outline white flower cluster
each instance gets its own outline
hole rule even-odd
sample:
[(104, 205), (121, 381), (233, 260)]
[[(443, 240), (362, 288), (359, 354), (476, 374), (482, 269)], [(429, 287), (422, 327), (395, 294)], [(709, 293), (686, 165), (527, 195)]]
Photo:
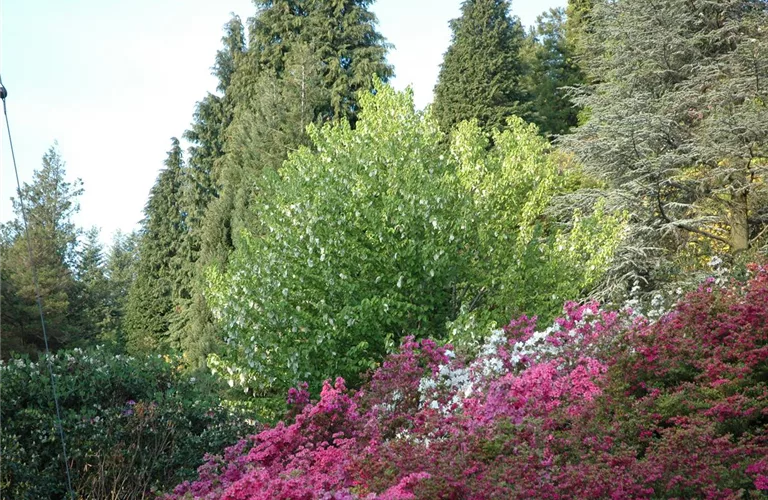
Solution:
[[(420, 403), (422, 407), (428, 406), (434, 409), (439, 409), (446, 414), (453, 408), (461, 408), (463, 400), (472, 396), (478, 388), (505, 374), (505, 364), (499, 353), (499, 348), (504, 347), (509, 356), (508, 360), (513, 366), (526, 357), (530, 358), (545, 355), (550, 358), (556, 356), (563, 348), (546, 341), (552, 334), (562, 332), (561, 325), (555, 323), (541, 331), (535, 331), (527, 341), (510, 343), (503, 329), (494, 329), (484, 342), (476, 359), (466, 367), (456, 366), (452, 363), (438, 366), (438, 372), (435, 376), (425, 377), (419, 382)], [(578, 330), (599, 320), (596, 309), (584, 308), (582, 319), (575, 324), (573, 329), (564, 333), (571, 337), (576, 337)], [(449, 357), (453, 357), (452, 351), (447, 351)]]

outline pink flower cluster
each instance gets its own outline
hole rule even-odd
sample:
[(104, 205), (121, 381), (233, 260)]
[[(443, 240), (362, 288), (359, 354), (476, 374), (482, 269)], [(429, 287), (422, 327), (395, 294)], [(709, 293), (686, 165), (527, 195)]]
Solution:
[(477, 359), (465, 361), (434, 341), (406, 339), (399, 352), (387, 358), (360, 391), (348, 391), (342, 379), (325, 383), (318, 402), (311, 403), (304, 386), (290, 392), (291, 423), (280, 423), (229, 448), (223, 457), (209, 456), (196, 481), (180, 485), (167, 499), (334, 499), (657, 498), (755, 498), (768, 488), (768, 268), (753, 266), (749, 281), (716, 288), (709, 284), (688, 295), (676, 308), (655, 323), (629, 314), (601, 310), (596, 304), (566, 304), (564, 317), (544, 332), (536, 331), (534, 319), (523, 317), (491, 335)]

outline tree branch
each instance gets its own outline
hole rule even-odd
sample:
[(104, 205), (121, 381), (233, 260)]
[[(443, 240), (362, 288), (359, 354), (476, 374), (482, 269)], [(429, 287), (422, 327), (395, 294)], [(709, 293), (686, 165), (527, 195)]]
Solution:
[(692, 232), (723, 243), (730, 246), (731, 242), (725, 238), (716, 235), (680, 222), (671, 220), (665, 213), (661, 199), (660, 189), (657, 189), (657, 204), (662, 217), (666, 222), (686, 231)]

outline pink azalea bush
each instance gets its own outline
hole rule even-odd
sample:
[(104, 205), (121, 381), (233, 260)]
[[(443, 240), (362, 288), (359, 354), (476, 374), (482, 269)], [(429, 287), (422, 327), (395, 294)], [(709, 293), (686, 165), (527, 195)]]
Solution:
[(348, 391), (343, 380), (326, 381), (318, 402), (311, 403), (305, 386), (290, 391), (291, 420), (244, 439), (221, 456), (209, 456), (196, 481), (179, 485), (167, 499), (330, 499), (661, 498), (758, 498), (768, 490), (768, 268), (753, 266), (749, 281), (720, 287), (708, 282), (655, 323), (629, 311), (613, 312), (600, 309), (597, 304), (566, 304), (564, 316), (546, 331), (535, 331), (535, 319), (523, 317), (492, 333), (476, 359), (466, 360), (432, 341), (406, 339), (398, 353), (388, 357), (359, 391)]

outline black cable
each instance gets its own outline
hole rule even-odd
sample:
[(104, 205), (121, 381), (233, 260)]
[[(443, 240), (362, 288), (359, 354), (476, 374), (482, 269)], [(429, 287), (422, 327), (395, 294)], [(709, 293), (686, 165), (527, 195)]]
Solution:
[(75, 495), (73, 490), (69, 463), (67, 455), (65, 437), (62, 422), (59, 401), (57, 393), (52, 360), (50, 352), (45, 320), (39, 286), (37, 269), (34, 262), (28, 226), (28, 218), (24, 202), (12, 141), (6, 105), (7, 89), (2, 85), (2, 81), (0, 77), (0, 98), (3, 104), (3, 108), (16, 180), (20, 205), (21, 209), (30, 267), (32, 271), (37, 305), (40, 317), (45, 348), (45, 356), (50, 377), (52, 392), (56, 413), (56, 422), (61, 443), (67, 480), (67, 489), (71, 500), (75, 500)]

